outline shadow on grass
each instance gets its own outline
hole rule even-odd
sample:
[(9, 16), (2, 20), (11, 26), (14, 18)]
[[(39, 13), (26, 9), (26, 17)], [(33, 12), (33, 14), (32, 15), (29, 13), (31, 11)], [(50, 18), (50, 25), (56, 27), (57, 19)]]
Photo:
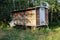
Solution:
[(49, 24), (49, 28), (52, 29), (59, 28), (60, 26), (60, 22), (53, 22)]
[(45, 38), (45, 33), (44, 35), (42, 31), (44, 31), (44, 29), (41, 29), (41, 31), (36, 30), (36, 32), (34, 33), (30, 32), (32, 31), (28, 29), (26, 30), (19, 30), (13, 29), (11, 30), (5, 30), (1, 31), (3, 32), (7, 35), (5, 35), (1, 38), (0, 39), (1, 40), (34, 40), (43, 39), (44, 40)]
[(19, 30), (13, 29), (11, 30), (2, 30), (2, 33), (3, 31), (5, 35), (3, 35), (0, 39), (1, 40), (18, 40), (19, 38), (19, 32), (22, 32)]

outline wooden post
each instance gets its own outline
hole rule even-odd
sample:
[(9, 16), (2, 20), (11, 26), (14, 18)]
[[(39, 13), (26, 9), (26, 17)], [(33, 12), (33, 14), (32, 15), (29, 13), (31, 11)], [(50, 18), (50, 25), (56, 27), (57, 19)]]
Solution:
[(36, 26), (32, 26), (31, 29), (32, 33), (33, 32), (36, 30)]
[(27, 26), (26, 28), (26, 16), (24, 14), (24, 28), (26, 31)]

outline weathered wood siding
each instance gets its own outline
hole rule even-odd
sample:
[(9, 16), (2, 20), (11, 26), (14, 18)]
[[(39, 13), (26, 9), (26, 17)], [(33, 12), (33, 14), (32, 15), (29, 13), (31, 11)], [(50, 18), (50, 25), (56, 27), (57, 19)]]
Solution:
[(26, 18), (30, 21), (27, 23), (26, 22), (26, 26), (36, 26), (36, 10), (30, 10), (29, 12), (28, 10), (29, 16)]
[(16, 24), (21, 25), (32, 26), (36, 26), (36, 10), (31, 10), (27, 11), (19, 12), (13, 14), (13, 17), (15, 18), (13, 18), (15, 21)]
[(40, 26), (40, 17), (39, 8), (37, 8), (36, 11), (36, 26)]
[(49, 9), (45, 8), (45, 24), (48, 25), (48, 10)]
[[(13, 17), (12, 17), (15, 22), (15, 24), (20, 25), (33, 26), (41, 26), (40, 23), (41, 22), (40, 15), (42, 12), (40, 14), (41, 9), (40, 11), (40, 8), (35, 8), (37, 9), (33, 9), (22, 11), (24, 10), (20, 11), (15, 12), (17, 11), (13, 12)], [(48, 25), (48, 9), (47, 8), (43, 9), (45, 10), (45, 15), (44, 13), (45, 17), (45, 25)]]

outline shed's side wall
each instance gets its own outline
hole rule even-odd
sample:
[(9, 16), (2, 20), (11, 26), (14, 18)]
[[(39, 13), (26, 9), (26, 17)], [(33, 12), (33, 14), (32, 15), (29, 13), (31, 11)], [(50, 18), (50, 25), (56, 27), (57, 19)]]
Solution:
[(31, 23), (26, 23), (26, 26), (36, 26), (36, 10), (30, 10), (30, 13), (33, 13), (29, 15), (31, 16), (27, 17), (27, 18), (30, 22)]
[(15, 24), (20, 25), (32, 26), (36, 26), (36, 10), (28, 10), (30, 11), (25, 11), (14, 13), (13, 16), (15, 18), (13, 18), (15, 22)]

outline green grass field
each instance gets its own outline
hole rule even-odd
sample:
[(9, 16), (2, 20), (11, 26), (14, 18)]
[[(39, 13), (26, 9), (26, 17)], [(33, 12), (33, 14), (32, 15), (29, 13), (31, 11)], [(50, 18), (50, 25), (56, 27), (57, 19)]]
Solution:
[(60, 28), (51, 29), (47, 28), (41, 28), (40, 30), (36, 29), (35, 31), (31, 31), (30, 29), (25, 30), (21, 29), (23, 30), (17, 29), (16, 29), (6, 28), (8, 29), (0, 30), (0, 40), (60, 40)]
[(37, 29), (33, 31), (32, 30), (28, 28), (25, 30), (24, 30), (20, 28), (21, 29), (11, 28), (9, 26), (4, 24), (3, 22), (1, 27), (0, 25), (0, 40), (60, 40), (60, 23), (54, 23), (49, 25), (49, 28), (40, 28), (40, 30)]

